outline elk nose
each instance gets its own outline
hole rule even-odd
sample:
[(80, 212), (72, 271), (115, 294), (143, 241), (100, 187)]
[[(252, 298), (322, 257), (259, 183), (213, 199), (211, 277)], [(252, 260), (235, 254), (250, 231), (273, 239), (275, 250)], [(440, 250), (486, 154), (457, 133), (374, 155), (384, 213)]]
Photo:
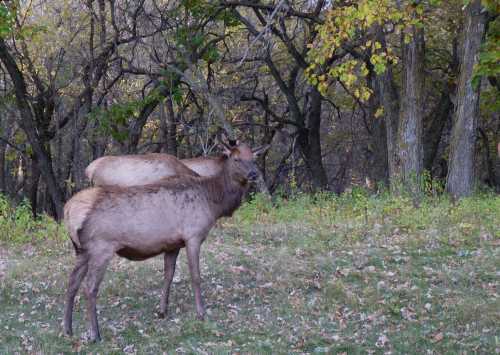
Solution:
[(256, 171), (250, 171), (248, 175), (248, 179), (252, 181), (253, 181), (257, 180), (258, 175)]

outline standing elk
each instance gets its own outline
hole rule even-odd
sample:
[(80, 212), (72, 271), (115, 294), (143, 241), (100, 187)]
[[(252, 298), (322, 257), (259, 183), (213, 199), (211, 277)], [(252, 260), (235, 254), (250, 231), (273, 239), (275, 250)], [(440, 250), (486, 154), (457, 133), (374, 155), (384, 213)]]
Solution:
[(100, 340), (100, 336), (96, 311), (96, 302), (99, 286), (103, 278), (107, 265), (115, 253), (122, 257), (132, 260), (144, 260), (165, 252), (165, 277), (160, 306), (160, 313), (165, 314), (167, 309), (171, 282), (174, 276), (176, 260), (180, 249), (186, 246), (188, 262), (198, 318), (203, 319), (205, 310), (202, 299), (200, 284), (199, 257), (200, 247), (218, 218), (230, 215), (240, 206), (243, 197), (252, 181), (259, 175), (254, 158), (269, 146), (253, 151), (244, 143), (225, 151), (226, 156), (221, 170), (217, 175), (210, 177), (201, 177), (190, 175), (182, 175), (166, 178), (153, 184), (123, 188), (115, 186), (107, 186), (88, 188), (78, 193), (67, 202), (64, 208), (64, 220), (76, 252), (77, 262), (69, 278), (64, 317), (64, 332), (68, 335), (72, 335), (72, 319), (74, 300), (82, 281), (86, 277), (85, 293), (87, 300), (87, 309), (90, 325), (90, 337), (92, 341)]
[(185, 174), (190, 175), (208, 175), (197, 173), (172, 155), (157, 153), (151, 153), (140, 155), (106, 156), (97, 159), (90, 163), (85, 170), (85, 174), (94, 186), (104, 186), (111, 185), (121, 187), (125, 187), (155, 183), (166, 177)]
[[(173, 156), (168, 154), (154, 153), (149, 154), (113, 156), (105, 156), (97, 159), (90, 163), (85, 170), (85, 174), (91, 183), (95, 186), (101, 186), (112, 185), (122, 187), (144, 185), (157, 182), (166, 177), (185, 174), (198, 176), (215, 176), (221, 171), (224, 163), (225, 157), (221, 156), (217, 157), (200, 157), (180, 160)], [(259, 190), (266, 194), (270, 194), (260, 172), (256, 182)], [(228, 150), (237, 145), (237, 141), (229, 141), (229, 144), (221, 142)]]

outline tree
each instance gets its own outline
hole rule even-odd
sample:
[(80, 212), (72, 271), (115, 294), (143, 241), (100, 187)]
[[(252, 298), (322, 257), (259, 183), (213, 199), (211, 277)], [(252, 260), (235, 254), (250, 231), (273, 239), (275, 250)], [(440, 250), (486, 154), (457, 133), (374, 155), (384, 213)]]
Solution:
[(485, 31), (487, 16), (481, 4), (481, 0), (472, 0), (466, 8), (465, 22), (463, 32), (463, 41), (461, 53), (460, 74), (457, 95), (457, 101), (451, 138), (450, 149), (449, 170), (446, 185), (447, 190), (455, 199), (472, 194), (474, 182), (475, 154), (477, 127), (479, 111), (479, 100), (480, 80), (473, 84), (474, 67), (478, 62), (478, 55)]
[[(414, 192), (420, 191), (420, 179), (423, 167), (423, 149), (422, 140), (423, 118), (423, 87), (424, 73), (423, 69), (424, 61), (424, 33), (422, 28), (419, 28), (415, 25), (411, 25), (403, 37), (403, 86), (401, 96), (402, 100), (398, 134), (398, 153), (399, 157), (397, 169), (397, 179), (401, 181), (406, 188)], [(405, 37), (409, 37), (408, 41)]]

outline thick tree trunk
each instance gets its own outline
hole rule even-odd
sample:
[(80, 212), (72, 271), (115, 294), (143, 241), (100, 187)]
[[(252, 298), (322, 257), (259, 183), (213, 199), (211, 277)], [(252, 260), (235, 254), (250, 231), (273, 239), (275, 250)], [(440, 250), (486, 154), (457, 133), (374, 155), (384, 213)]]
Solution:
[(370, 168), (368, 175), (372, 181), (388, 185), (389, 179), (387, 141), (387, 130), (385, 120), (381, 117), (376, 117), (376, 112), (381, 105), (380, 101), (378, 83), (374, 72), (372, 71), (368, 77), (368, 84), (370, 88), (374, 93), (370, 98), (368, 105), (368, 117), (370, 128), (370, 145), (368, 149), (370, 153), (369, 158), (370, 164)]
[[(387, 174), (391, 189), (396, 178), (396, 170), (398, 158), (397, 143), (397, 135), (399, 123), (400, 100), (397, 88), (395, 84), (392, 65), (389, 63), (385, 71), (374, 78), (374, 92), (378, 101), (383, 109), (383, 118), (385, 129), (387, 159)], [(384, 51), (387, 46), (385, 36), (380, 26), (377, 30), (377, 39)]]
[(426, 119), (427, 124), (424, 130), (425, 131), (424, 138), (424, 160), (423, 165), (425, 169), (431, 172), (433, 164), (435, 160), (445, 125), (453, 111), (453, 104), (450, 97), (449, 89), (445, 87), (442, 92), (441, 97), (436, 107)]
[(461, 63), (457, 94), (457, 101), (450, 145), (450, 155), (446, 189), (454, 198), (458, 198), (470, 195), (473, 191), (475, 156), (477, 123), (479, 111), (479, 85), (473, 88), (472, 81), (474, 67), (478, 60), (478, 54), (485, 30), (486, 14), (482, 13), (481, 0), (474, 0), (466, 7), (466, 17), (465, 21)]
[(420, 181), (423, 165), (423, 149), (422, 138), (423, 116), (423, 85), (424, 73), (423, 69), (424, 57), (424, 34), (422, 30), (413, 25), (410, 29), (412, 37), (410, 43), (404, 45), (403, 54), (404, 69), (403, 70), (403, 85), (401, 115), (399, 124), (398, 139), (399, 164), (397, 167), (397, 174), (404, 187), (413, 192), (418, 192), (420, 189)]
[(314, 190), (322, 190), (328, 188), (328, 181), (322, 160), (322, 153), (320, 136), (322, 100), (321, 95), (316, 88), (311, 88), (309, 100), (309, 109), (307, 113), (307, 128), (303, 128), (299, 130), (298, 142), (306, 164), (311, 175)]
[(376, 82), (377, 93), (384, 113), (384, 120), (386, 132), (387, 161), (389, 182), (392, 184), (395, 180), (397, 163), (397, 134), (399, 122), (399, 112), (400, 108), (399, 103), (399, 97), (397, 89), (394, 82), (392, 67), (389, 65), (384, 73), (377, 77)]

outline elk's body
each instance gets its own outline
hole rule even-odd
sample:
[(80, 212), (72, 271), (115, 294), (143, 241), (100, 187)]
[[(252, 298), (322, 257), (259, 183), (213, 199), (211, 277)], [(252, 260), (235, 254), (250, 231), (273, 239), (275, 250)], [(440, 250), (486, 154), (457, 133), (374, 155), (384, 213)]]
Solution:
[(257, 176), (253, 152), (244, 144), (232, 149), (225, 160), (219, 173), (212, 177), (201, 177), (186, 175), (167, 178), (153, 184), (124, 188), (109, 186), (89, 188), (78, 193), (65, 205), (65, 221), (77, 253), (77, 263), (70, 277), (65, 308), (64, 329), (66, 334), (72, 334), (72, 313), (75, 296), (83, 279), (87, 279), (86, 292), (89, 317), (91, 324), (91, 339), (96, 340), (100, 338), (96, 313), (96, 300), (98, 289), (108, 263), (115, 253), (130, 260), (143, 260), (165, 252), (165, 282), (159, 311), (164, 314), (167, 308), (170, 285), (174, 274), (176, 258), (180, 249), (186, 247), (198, 315), (201, 319), (205, 313), (201, 296), (199, 266), (199, 248), (216, 220), (222, 216), (229, 216), (239, 207), (242, 198), (248, 188), (248, 182)]
[(108, 156), (102, 157), (95, 160), (85, 169), (85, 173), (88, 179), (96, 186), (110, 185), (124, 187), (138, 185), (145, 185), (155, 183), (164, 178), (171, 176), (186, 174), (187, 175), (197, 175), (195, 172), (185, 165), (175, 157), (167, 154), (153, 153), (140, 155)]
[(222, 169), (224, 161), (224, 157), (196, 157), (198, 158), (183, 159), (179, 161), (186, 166), (191, 170), (195, 172), (201, 176), (214, 176), (218, 174)]

